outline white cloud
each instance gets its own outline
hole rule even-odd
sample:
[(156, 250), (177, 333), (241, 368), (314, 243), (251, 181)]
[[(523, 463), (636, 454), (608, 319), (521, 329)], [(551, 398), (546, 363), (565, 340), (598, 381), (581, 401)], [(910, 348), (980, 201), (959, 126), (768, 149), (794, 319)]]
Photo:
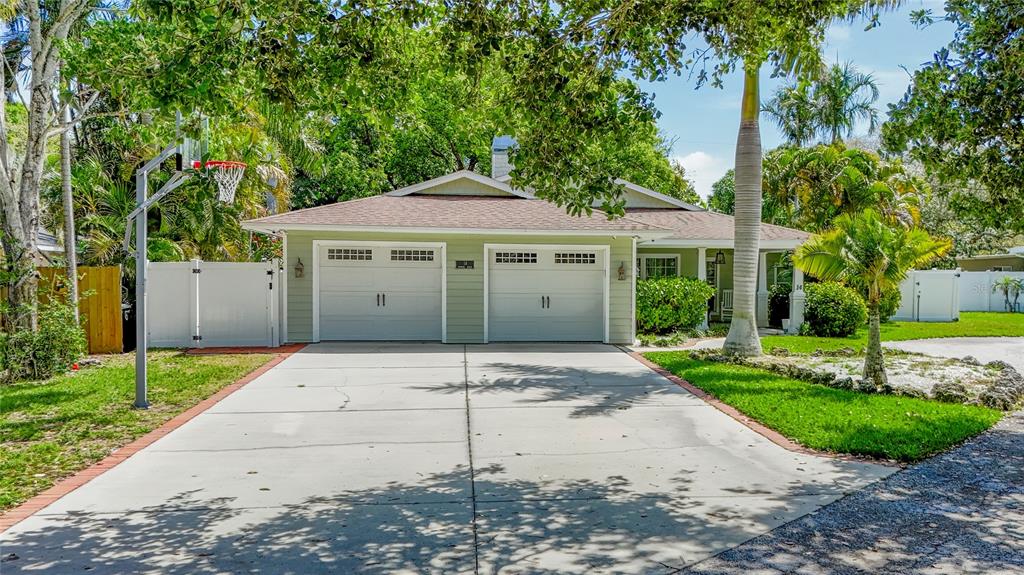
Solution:
[(847, 25), (836, 24), (829, 27), (826, 31), (825, 43), (829, 46), (835, 46), (845, 44), (850, 40), (851, 34), (851, 26)]
[(673, 158), (684, 166), (687, 177), (692, 181), (697, 192), (701, 197), (706, 199), (710, 195), (712, 185), (725, 174), (731, 166), (731, 162), (703, 151), (697, 151)]

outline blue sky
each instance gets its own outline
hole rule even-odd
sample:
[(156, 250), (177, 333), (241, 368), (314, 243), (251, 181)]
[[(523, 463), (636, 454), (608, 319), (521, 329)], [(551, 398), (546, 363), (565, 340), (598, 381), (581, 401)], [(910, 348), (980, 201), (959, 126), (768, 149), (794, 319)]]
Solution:
[[(706, 86), (695, 91), (695, 82), (686, 76), (669, 78), (666, 82), (640, 84), (644, 89), (656, 95), (655, 102), (662, 115), (658, 122), (663, 133), (674, 142), (672, 156), (682, 162), (700, 194), (706, 198), (712, 184), (733, 166), (734, 145), (739, 123), (739, 106), (742, 82), (738, 73), (725, 79), (724, 90)], [(941, 16), (943, 3), (939, 0), (909, 0), (897, 11), (881, 15), (881, 26), (865, 32), (863, 22), (835, 24), (828, 31), (823, 52), (829, 62), (851, 61), (862, 71), (872, 73), (879, 87), (880, 95), (877, 105), (882, 121), (886, 116), (887, 105), (900, 100), (909, 83), (909, 75), (905, 69), (912, 71), (931, 59), (935, 51), (952, 40), (953, 27), (944, 21), (920, 30), (910, 24), (909, 15), (913, 9), (929, 8)], [(762, 142), (766, 151), (783, 142), (776, 128), (762, 119)], [(768, 99), (781, 81), (769, 78), (770, 70), (762, 71), (762, 99)], [(866, 126), (858, 129), (859, 135), (866, 134)]]

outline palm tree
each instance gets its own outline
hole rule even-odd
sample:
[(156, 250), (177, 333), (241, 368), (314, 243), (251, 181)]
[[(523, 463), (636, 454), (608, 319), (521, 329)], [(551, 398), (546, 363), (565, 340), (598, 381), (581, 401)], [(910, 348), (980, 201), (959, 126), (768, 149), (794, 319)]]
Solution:
[(879, 90), (872, 75), (860, 72), (851, 62), (832, 65), (815, 87), (813, 97), (818, 130), (821, 135), (830, 137), (832, 143), (840, 142), (844, 136), (851, 136), (858, 120), (866, 120), (869, 124), (869, 132), (874, 132), (878, 125), (878, 111), (873, 107), (879, 96)]
[(761, 355), (761, 347), (756, 321), (756, 290), (762, 202), (761, 197), (762, 165), (762, 152), (759, 127), (760, 102), (759, 97), (759, 66), (747, 63), (744, 68), (744, 85), (741, 109), (741, 120), (737, 140), (735, 158), (734, 253), (734, 288), (733, 315), (723, 349), (726, 353), (747, 356)]
[(833, 219), (843, 213), (855, 214), (870, 206), (891, 223), (912, 228), (920, 222), (920, 197), (928, 192), (927, 182), (908, 172), (899, 160), (883, 160), (873, 152), (847, 147), (841, 143), (804, 148), (781, 147), (766, 154), (764, 160), (764, 221), (781, 225), (791, 226), (813, 232), (822, 231), (829, 228)]
[(817, 111), (811, 92), (806, 82), (800, 82), (793, 85), (782, 86), (778, 88), (772, 98), (762, 106), (761, 111), (771, 119), (786, 138), (788, 142), (798, 147), (802, 147), (812, 142), (818, 130), (818, 123)]
[(814, 236), (797, 250), (794, 256), (794, 264), (807, 273), (822, 280), (843, 282), (866, 296), (869, 313), (869, 335), (863, 372), (864, 378), (878, 389), (884, 388), (887, 384), (880, 339), (880, 305), (884, 293), (897, 288), (906, 277), (908, 271), (925, 264), (947, 252), (952, 247), (949, 240), (933, 238), (923, 230), (891, 225), (873, 209), (868, 209), (857, 215), (844, 214), (836, 219), (832, 230)]

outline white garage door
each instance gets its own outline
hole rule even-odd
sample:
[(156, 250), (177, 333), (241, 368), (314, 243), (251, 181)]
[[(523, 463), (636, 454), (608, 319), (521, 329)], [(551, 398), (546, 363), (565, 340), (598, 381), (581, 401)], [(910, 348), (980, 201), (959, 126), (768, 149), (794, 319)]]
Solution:
[(495, 247), (488, 251), (489, 265), (488, 296), (488, 341), (603, 341), (605, 320), (605, 251), (596, 249), (574, 248), (507, 248)]
[(384, 246), (319, 246), (319, 336), (321, 340), (442, 340), (442, 251), (440, 247), (405, 246), (396, 244)]

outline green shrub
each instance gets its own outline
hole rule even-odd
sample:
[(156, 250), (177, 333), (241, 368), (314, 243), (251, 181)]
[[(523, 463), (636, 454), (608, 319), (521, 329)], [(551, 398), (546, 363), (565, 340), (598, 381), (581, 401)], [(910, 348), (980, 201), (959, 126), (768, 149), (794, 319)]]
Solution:
[(693, 329), (702, 323), (706, 316), (708, 300), (714, 295), (714, 289), (705, 282), (697, 279), (673, 277), (642, 280), (637, 281), (636, 308), (637, 324), (640, 332), (660, 334), (672, 331), (681, 331)]
[(824, 337), (846, 337), (852, 335), (866, 322), (867, 316), (866, 305), (857, 291), (837, 283), (827, 282), (806, 285), (806, 304), (804, 316), (807, 335)]
[(34, 332), (23, 329), (4, 335), (0, 340), (0, 377), (9, 382), (30, 379), (44, 379), (67, 370), (87, 352), (87, 341), (84, 330), (74, 322), (74, 310), (71, 304), (62, 298), (55, 298), (39, 308), (38, 330)]

